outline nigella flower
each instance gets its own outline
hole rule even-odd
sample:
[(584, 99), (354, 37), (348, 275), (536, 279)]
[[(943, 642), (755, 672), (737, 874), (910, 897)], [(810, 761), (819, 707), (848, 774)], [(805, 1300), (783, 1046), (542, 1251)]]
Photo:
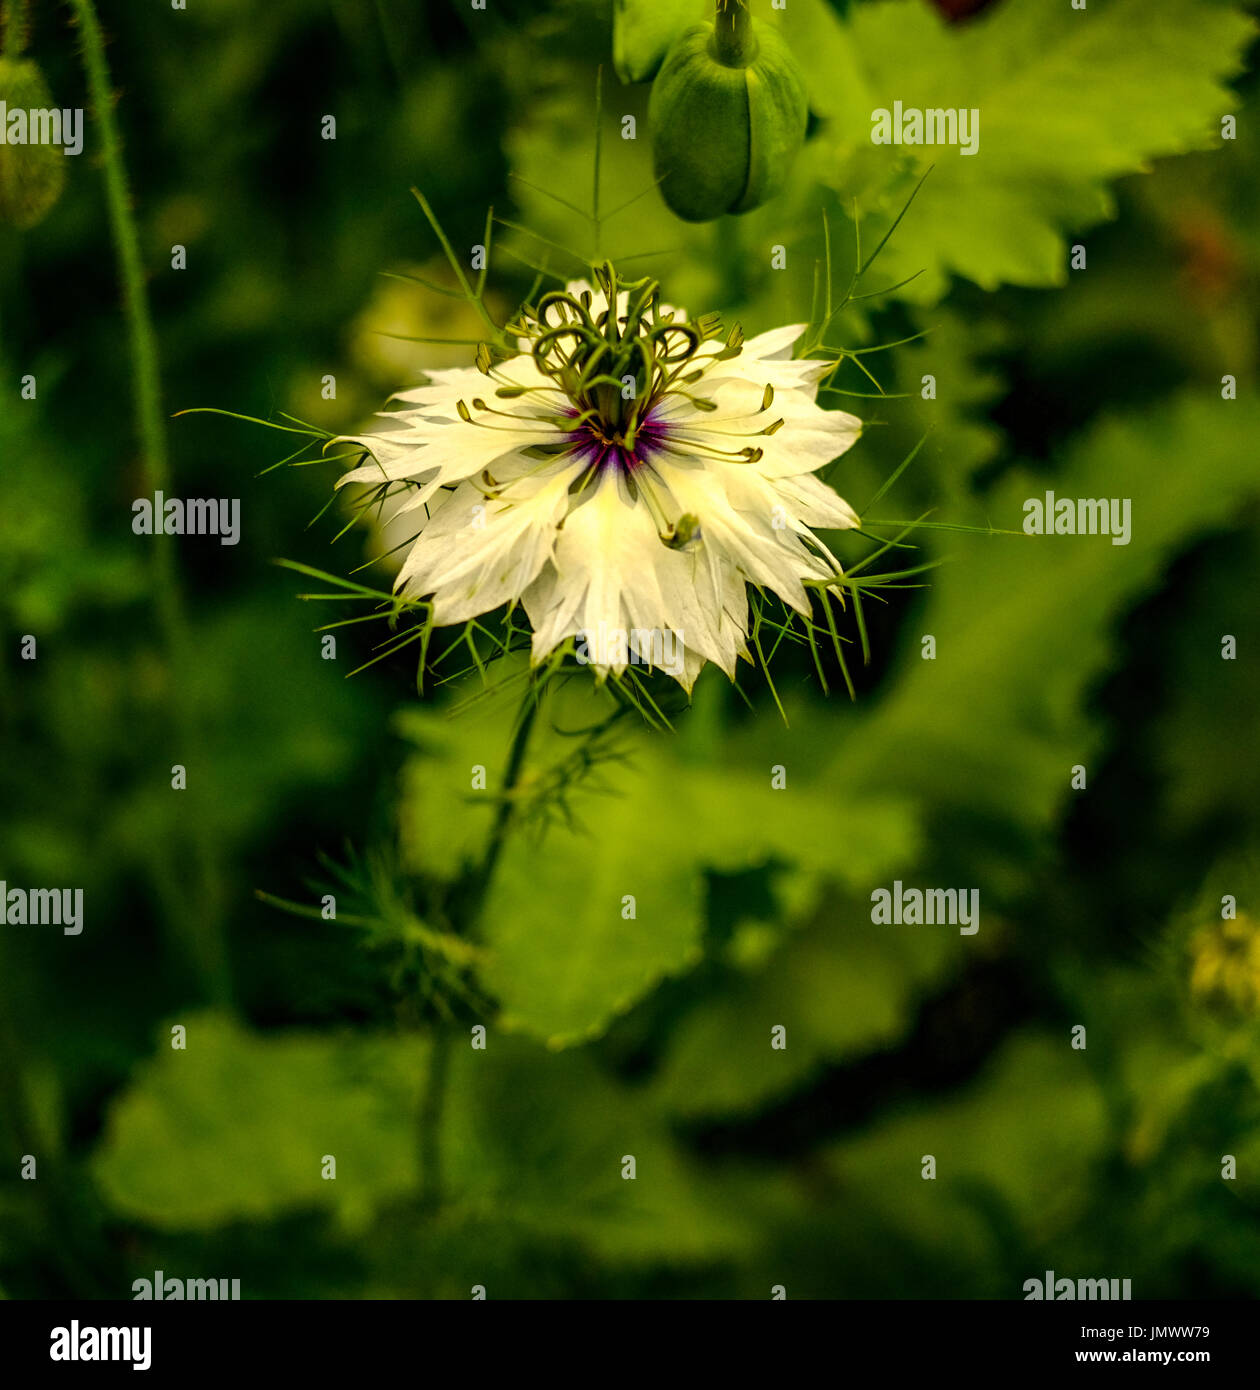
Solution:
[[(478, 349), (476, 367), (431, 371), (429, 384), (397, 395), (406, 408), (385, 414), (387, 428), (354, 438), (372, 457), (339, 481), (404, 487), (397, 515), (413, 516), (417, 533), (396, 581), (402, 593), (431, 601), (436, 625), (455, 624), (519, 601), (532, 626), (532, 658), (537, 663), (569, 638), (592, 643), (600, 674), (621, 673), (629, 660), (650, 663), (651, 647), (680, 654), (667, 668), (688, 691), (706, 660), (733, 676), (737, 659), (747, 656), (748, 584), (762, 587), (808, 618), (808, 583), (831, 583), (840, 565), (812, 528), (854, 528), (858, 516), (814, 473), (852, 446), (861, 421), (816, 405), (819, 381), (832, 363), (789, 357), (805, 326), (782, 327), (744, 342), (738, 328), (722, 337), (715, 315), (692, 321), (662, 302), (655, 281), (619, 282), (610, 266), (598, 273), (599, 289), (580, 281), (544, 296), (506, 329), (519, 351)], [(621, 633), (624, 646), (600, 646)]]

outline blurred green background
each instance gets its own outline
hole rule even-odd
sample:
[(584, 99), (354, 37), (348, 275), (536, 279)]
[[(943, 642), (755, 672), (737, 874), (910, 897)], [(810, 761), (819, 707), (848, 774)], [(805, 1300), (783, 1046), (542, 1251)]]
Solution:
[[(826, 477), (860, 511), (924, 433), (928, 442), (875, 512), (1019, 531), (1027, 496), (1131, 498), (1133, 541), (918, 531), (914, 558), (946, 561), (925, 584), (868, 607), (871, 662), (855, 661), (857, 700), (821, 692), (807, 648), (784, 648), (773, 667), (786, 726), (763, 679), (706, 672), (671, 733), (623, 724), (550, 826), (527, 826), (503, 856), (476, 944), (450, 939), (448, 882), (484, 841), (491, 803), (469, 791), (473, 764), (499, 785), (513, 704), (494, 697), (448, 719), (477, 677), (417, 698), (414, 648), (345, 678), (376, 653), (374, 624), (338, 629), (336, 660), (323, 659), (309, 583), (271, 563), (279, 556), (343, 575), (374, 543), (337, 505), (319, 521), (337, 465), (261, 472), (289, 452), (280, 435), (215, 415), (167, 419), (174, 493), (242, 499), (241, 543), (185, 537), (174, 552), (188, 637), (174, 653), (158, 620), (153, 541), (131, 534), (131, 501), (147, 493), (131, 406), (133, 375), (94, 120), (55, 209), (27, 232), (0, 226), (0, 875), (13, 885), (83, 887), (84, 933), (2, 928), (0, 1287), (8, 1297), (127, 1296), (137, 1277), (236, 1277), (251, 1297), (701, 1297), (1016, 1297), (1040, 1273), (1131, 1279), (1135, 1298), (1260, 1294), (1260, 765), (1255, 745), (1260, 667), (1257, 359), (1260, 183), (1253, 23), (1246, 8), (1204, 0), (934, 5), (924, 0), (793, 0), (781, 18), (811, 90), (811, 135), (786, 195), (743, 218), (687, 227), (652, 192), (646, 91), (613, 73), (613, 0), (491, 0), (486, 10), (414, 0), (205, 0), (186, 9), (100, 0), (161, 361), (163, 417), (196, 406), (355, 430), (393, 392), (467, 353), (384, 337), (477, 336), (471, 309), (381, 271), (452, 280), (408, 186), (422, 187), (459, 251), (482, 241), (487, 208), (529, 232), (496, 225), (488, 303), (510, 313), (541, 267), (573, 275), (596, 250), (589, 198), (597, 68), (604, 67), (602, 205), (599, 251), (658, 275), (667, 300), (760, 330), (808, 318), (826, 211), (838, 284), (888, 228), (929, 163), (935, 165), (862, 289), (913, 282), (845, 313), (831, 339), (849, 350), (926, 336), (864, 358), (887, 398), (832, 397), (871, 425)], [(893, 102), (979, 108), (980, 153), (871, 146), (870, 111)], [(980, 889), (980, 932), (870, 923), (870, 892), (893, 883)], [(59, 106), (90, 105), (67, 7), (36, 0), (31, 47)], [(571, 781), (572, 731), (604, 707), (574, 686), (550, 713), (530, 756), (532, 785)], [(258, 890), (302, 904), (336, 892), (339, 921), (297, 918), (256, 897)], [(851, 359), (836, 384), (876, 393)]]

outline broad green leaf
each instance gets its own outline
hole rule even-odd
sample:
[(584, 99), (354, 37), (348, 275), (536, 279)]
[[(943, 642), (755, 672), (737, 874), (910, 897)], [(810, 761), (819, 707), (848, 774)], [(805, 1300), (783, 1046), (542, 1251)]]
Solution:
[[(130, 1218), (161, 1229), (207, 1229), (227, 1222), (264, 1220), (305, 1208), (331, 1208), (347, 1220), (361, 1221), (378, 1203), (412, 1189), (416, 1180), (417, 1149), (415, 1117), (428, 1044), (420, 1041), (298, 1032), (269, 1036), (253, 1034), (219, 1015), (201, 1014), (178, 1020), (187, 1027), (186, 1049), (176, 1051), (162, 1034), (156, 1054), (137, 1070), (131, 1086), (112, 1106), (94, 1172), (112, 1206)], [(320, 1176), (325, 1154), (336, 1158), (336, 1180)]]
[[(573, 1240), (605, 1260), (632, 1263), (654, 1260), (683, 1265), (746, 1247), (751, 1235), (743, 1215), (709, 1200), (701, 1172), (678, 1148), (659, 1107), (647, 1093), (602, 1073), (585, 1051), (549, 1056), (535, 1043), (506, 1037), (492, 1028), (484, 1051), (457, 1046), (449, 1079), (447, 1125), (443, 1142), (450, 1204), (470, 1215), (493, 1215), (503, 1223), (532, 1231), (539, 1240)], [(626, 1158), (634, 1158), (634, 1178), (623, 1177)]]
[[(810, 754), (802, 737), (783, 730), (774, 740), (776, 754), (757, 767), (737, 745), (729, 766), (685, 762), (662, 734), (639, 732), (629, 762), (609, 776), (609, 792), (586, 805), (584, 832), (555, 827), (541, 842), (521, 838), (510, 845), (499, 867), (484, 924), (489, 950), (484, 980), (503, 1002), (504, 1023), (563, 1045), (596, 1034), (666, 976), (688, 969), (699, 961), (703, 922), (703, 877), (706, 870), (733, 871), (774, 861), (795, 872), (788, 887), (797, 913), (816, 900), (825, 879), (860, 884), (910, 855), (917, 837), (906, 807), (874, 793), (859, 803), (841, 795), (839, 786), (810, 778)], [(776, 791), (772, 781), (776, 764), (786, 769), (787, 785)]]
[[(1147, 167), (1150, 159), (1210, 146), (1219, 140), (1218, 117), (1234, 108), (1224, 84), (1240, 70), (1242, 51), (1254, 33), (1254, 23), (1237, 9), (1203, 0), (1163, 0), (1155, 23), (1145, 0), (1094, 0), (1086, 11), (1063, 4), (1001, 3), (965, 25), (948, 25), (932, 6), (915, 0), (853, 6), (846, 25), (820, 5), (792, 4), (783, 16), (785, 33), (810, 76), (812, 99), (829, 121), (815, 149), (817, 174), (845, 200), (860, 199), (864, 241), (872, 250), (928, 165), (934, 166), (915, 204), (883, 253), (880, 264), (892, 281), (925, 270), (902, 294), (919, 302), (936, 302), (956, 274), (983, 286), (1061, 284), (1067, 279), (1068, 237), (1113, 214), (1109, 182)], [(904, 108), (978, 111), (980, 140), (975, 154), (964, 155), (959, 145), (872, 145), (872, 114), (900, 102)]]
[[(672, 1039), (658, 1086), (671, 1112), (690, 1117), (746, 1112), (799, 1085), (820, 1067), (893, 1044), (905, 1034), (925, 984), (964, 956), (957, 932), (949, 928), (917, 926), (872, 928), (869, 899), (840, 898), (830, 903), (814, 926), (789, 938), (762, 973), (730, 979), (719, 993), (697, 1005), (682, 1021)], [(783, 1048), (771, 1047), (776, 1028), (783, 1028)]]
[[(1117, 546), (1108, 536), (972, 536), (943, 532), (933, 545), (952, 561), (938, 570), (883, 702), (860, 713), (833, 766), (859, 797), (871, 788), (923, 798), (957, 828), (971, 826), (970, 853), (986, 866), (985, 885), (1000, 886), (994, 875), (1011, 863), (1012, 842), (1044, 832), (1072, 796), (1071, 771), (1078, 764), (1098, 776), (1093, 760), (1103, 735), (1086, 707), (1090, 684), (1114, 662), (1117, 622), (1126, 610), (1156, 586), (1174, 555), (1214, 529), (1230, 523), (1260, 490), (1253, 447), (1260, 416), (1252, 405), (1210, 397), (1181, 397), (1145, 416), (1104, 420), (1074, 443), (1054, 472), (1011, 474), (986, 499), (974, 521), (1020, 532), (1029, 498), (1113, 498), (1131, 501), (1131, 541)], [(936, 659), (921, 660), (919, 634), (935, 637)]]
[(416, 751), (404, 761), (400, 778), (399, 827), (404, 867), (411, 872), (449, 880), (483, 853), (493, 819), (493, 798), (501, 783), (506, 762), (509, 725), (477, 719), (447, 718), (432, 709), (416, 707), (398, 712), (393, 725)]
[[(569, 731), (590, 725), (603, 707), (584, 680), (549, 695), (533, 733), (518, 792), (521, 813), (500, 857), (480, 927), (485, 947), (481, 980), (502, 1004), (502, 1023), (561, 1047), (596, 1035), (665, 978), (693, 967), (701, 958), (706, 874), (775, 865), (784, 913), (798, 921), (816, 904), (827, 880), (858, 888), (913, 856), (918, 830), (906, 803), (873, 790), (858, 802), (844, 793), (844, 783), (818, 778), (814, 722), (795, 730), (775, 721), (701, 751), (694, 738), (652, 730), (632, 718), (624, 720), (584, 781), (556, 802), (550, 776), (581, 744)], [(432, 711), (407, 711), (398, 724), (418, 748), (404, 768), (400, 815), (403, 862), (413, 871), (447, 879), (483, 858), (507, 762), (514, 712), (505, 698), (451, 719)], [(850, 707), (836, 703), (828, 717), (851, 719)]]
[[(415, 1220), (423, 1092), (431, 1044), (421, 1038), (252, 1033), (214, 1014), (189, 1016), (186, 1051), (162, 1048), (113, 1107), (92, 1167), (110, 1206), (129, 1219), (165, 1231), (209, 1231), (226, 1223), (272, 1221), (301, 1210), (330, 1209), (355, 1230), (376, 1215)], [(609, 1261), (691, 1263), (745, 1246), (750, 1238), (738, 1215), (708, 1203), (699, 1176), (676, 1150), (659, 1111), (644, 1095), (603, 1074), (582, 1054), (544, 1060), (536, 1046), (492, 1031), (487, 1050), (474, 1050), (462, 1030), (453, 1037), (438, 1142), (442, 1176), (442, 1227), (434, 1230), (434, 1213), (424, 1212), (422, 1238), (441, 1241), (441, 1229), (488, 1221), (547, 1245), (576, 1243)], [(336, 1178), (322, 1177), (326, 1154), (336, 1158)], [(636, 1161), (633, 1181), (622, 1176), (627, 1156)]]
[(588, 833), (578, 834), (557, 826), (540, 843), (530, 838), (513, 840), (500, 863), (484, 920), (490, 956), (483, 971), (484, 982), (501, 999), (505, 1027), (527, 1030), (560, 1046), (599, 1033), (613, 1015), (624, 1010), (666, 977), (698, 962), (703, 898), (702, 862), (678, 818), (662, 814), (642, 773), (599, 802)]

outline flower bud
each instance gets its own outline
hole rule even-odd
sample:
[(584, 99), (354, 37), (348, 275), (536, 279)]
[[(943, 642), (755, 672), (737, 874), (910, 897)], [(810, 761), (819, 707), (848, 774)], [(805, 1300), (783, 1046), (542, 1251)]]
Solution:
[(779, 193), (804, 138), (808, 114), (804, 83), (797, 63), (776, 30), (752, 21), (743, 7), (733, 4), (717, 15), (717, 22), (690, 27), (673, 44), (654, 82), (649, 103), (655, 170), (665, 202), (681, 219), (698, 222), (753, 209)]
[[(61, 148), (53, 144), (6, 143), (0, 144), (0, 220), (23, 229), (32, 227), (43, 219), (59, 198), (65, 179), (65, 157)], [(6, 112), (46, 110), (52, 107), (51, 97), (41, 72), (33, 62), (21, 58), (0, 57), (0, 104)]]

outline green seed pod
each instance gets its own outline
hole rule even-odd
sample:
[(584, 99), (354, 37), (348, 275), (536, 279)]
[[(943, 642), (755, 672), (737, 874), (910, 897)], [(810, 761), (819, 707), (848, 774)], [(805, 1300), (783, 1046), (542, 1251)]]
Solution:
[[(0, 220), (22, 229), (33, 227), (46, 216), (58, 199), (65, 181), (65, 157), (61, 146), (50, 144), (13, 143), (8, 139), (0, 148)], [(0, 56), (0, 105), (11, 116), (21, 111), (24, 120), (30, 110), (51, 110), (52, 101), (42, 73), (32, 61)]]
[(655, 80), (649, 103), (655, 170), (665, 202), (681, 219), (706, 222), (723, 214), (748, 211), (769, 200), (781, 190), (804, 138), (808, 114), (804, 83), (798, 65), (775, 29), (755, 23), (738, 1), (719, 10), (716, 21), (688, 28), (672, 46)]

